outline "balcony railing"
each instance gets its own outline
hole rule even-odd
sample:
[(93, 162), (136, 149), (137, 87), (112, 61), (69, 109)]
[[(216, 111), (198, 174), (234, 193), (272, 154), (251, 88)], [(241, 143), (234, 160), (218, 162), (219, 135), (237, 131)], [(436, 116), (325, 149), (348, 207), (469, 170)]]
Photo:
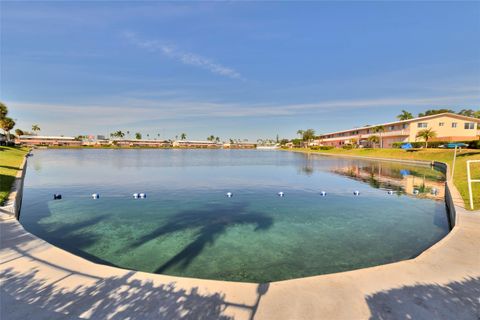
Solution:
[(372, 133), (374, 132), (361, 134), (342, 136), (321, 139), (319, 140), (327, 142), (329, 141), (344, 140), (357, 139), (361, 138), (362, 139), (367, 138), (374, 135), (379, 136), (385, 137), (400, 136), (408, 136), (411, 132), (407, 129), (402, 129), (404, 130), (385, 131), (387, 132), (377, 133)]

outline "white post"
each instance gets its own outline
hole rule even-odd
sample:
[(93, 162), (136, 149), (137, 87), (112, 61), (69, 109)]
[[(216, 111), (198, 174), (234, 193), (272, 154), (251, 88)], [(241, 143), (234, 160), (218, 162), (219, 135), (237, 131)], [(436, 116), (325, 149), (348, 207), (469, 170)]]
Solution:
[(470, 205), (471, 210), (473, 210), (474, 209), (473, 204), (473, 199), (472, 188), (471, 183), (472, 183), (471, 179), (470, 168), (470, 161), (472, 160), (468, 160), (467, 163), (467, 179), (469, 195)]
[(455, 145), (455, 149), (454, 154), (453, 162), (451, 174), (451, 181), (453, 182), (455, 167), (456, 159), (457, 149), (457, 145)]

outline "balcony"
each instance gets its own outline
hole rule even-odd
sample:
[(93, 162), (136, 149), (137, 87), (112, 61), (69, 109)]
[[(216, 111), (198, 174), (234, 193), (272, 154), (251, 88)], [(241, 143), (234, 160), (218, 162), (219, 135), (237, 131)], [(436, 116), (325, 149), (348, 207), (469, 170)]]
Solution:
[(387, 132), (377, 133), (365, 133), (361, 134), (361, 133), (354, 135), (348, 135), (329, 138), (319, 139), (324, 142), (343, 140), (358, 139), (365, 139), (369, 137), (374, 135), (379, 136), (386, 137), (405, 136), (409, 136), (411, 130), (407, 129), (401, 129), (403, 130), (385, 131)]

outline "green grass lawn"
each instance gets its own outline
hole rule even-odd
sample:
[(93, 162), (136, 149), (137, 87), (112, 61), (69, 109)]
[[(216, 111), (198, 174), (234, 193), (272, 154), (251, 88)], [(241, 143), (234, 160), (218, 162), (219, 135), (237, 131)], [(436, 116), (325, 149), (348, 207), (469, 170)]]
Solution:
[[(447, 163), (451, 166), (453, 160), (454, 150), (434, 149), (420, 149), (411, 153), (401, 149), (356, 149), (348, 150), (337, 148), (330, 150), (314, 150), (299, 148), (289, 150), (316, 153), (346, 155), (382, 158), (401, 159), (412, 160), (439, 161)], [(465, 150), (457, 151), (457, 157), (454, 175), (454, 183), (464, 200), (466, 208), (470, 209), (468, 193), (466, 160), (480, 160), (480, 150), (469, 149)], [(473, 183), (474, 207), (475, 210), (480, 210), (480, 183)], [(473, 179), (480, 179), (480, 163), (471, 165)]]
[(0, 146), (0, 204), (2, 204), (7, 197), (9, 193), (13, 183), (16, 175), (23, 161), (25, 155), (28, 151), (28, 148), (6, 147)]

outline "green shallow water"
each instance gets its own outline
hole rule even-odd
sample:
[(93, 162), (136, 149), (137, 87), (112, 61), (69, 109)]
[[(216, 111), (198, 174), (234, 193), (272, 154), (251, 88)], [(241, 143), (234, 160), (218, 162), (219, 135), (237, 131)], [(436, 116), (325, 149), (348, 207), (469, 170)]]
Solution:
[[(449, 230), (443, 201), (441, 202), (443, 174), (430, 168), (371, 161), (338, 159), (276, 151), (236, 150), (39, 150), (29, 159), (21, 221), (27, 230), (60, 247), (92, 260), (125, 268), (188, 277), (255, 282), (274, 281), (350, 270), (412, 258), (442, 238)], [(147, 192), (147, 198), (135, 200), (130, 195), (135, 192)], [(52, 201), (52, 193), (62, 193), (63, 200)], [(90, 193), (100, 193), (100, 199), (91, 200)], [(396, 191), (396, 195), (388, 195), (386, 189)], [(319, 196), (322, 189), (328, 192), (326, 197)], [(353, 190), (360, 190), (360, 196), (353, 196)], [(419, 191), (419, 195), (411, 195), (413, 188)], [(232, 192), (235, 196), (227, 198), (225, 192)], [(284, 191), (285, 197), (276, 196), (279, 191)]]

